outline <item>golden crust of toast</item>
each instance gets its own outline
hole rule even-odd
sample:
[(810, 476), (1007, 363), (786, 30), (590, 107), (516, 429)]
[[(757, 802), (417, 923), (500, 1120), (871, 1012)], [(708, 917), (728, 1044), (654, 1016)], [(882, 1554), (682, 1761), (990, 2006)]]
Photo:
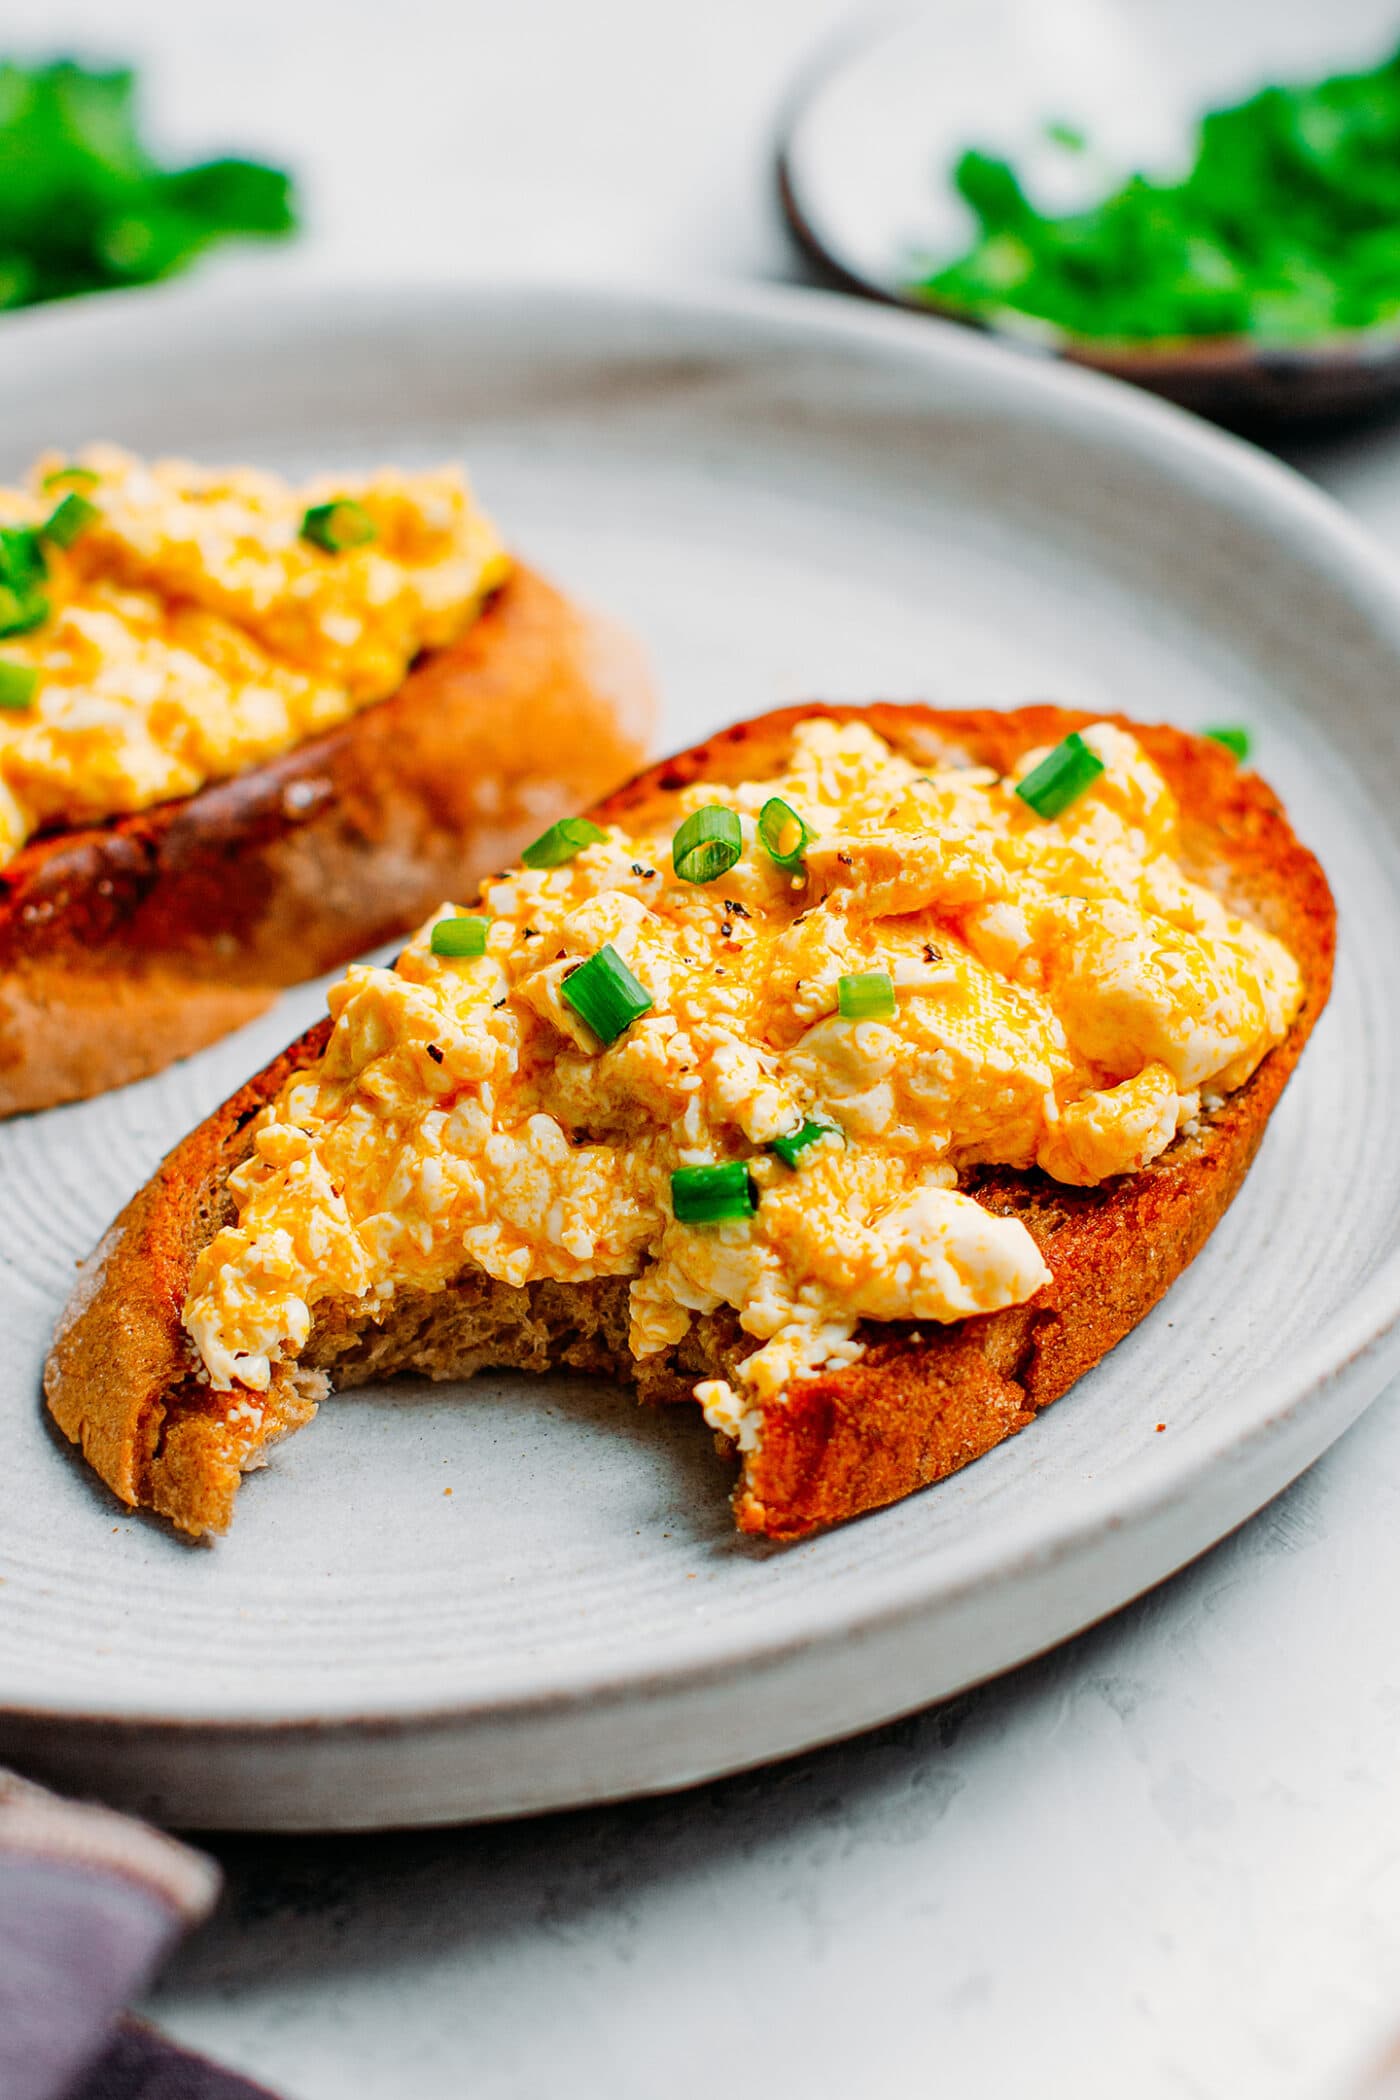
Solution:
[(322, 973), (418, 924), (439, 904), (504, 864), (547, 823), (603, 792), (641, 760), (650, 730), (651, 690), (637, 650), (620, 632), (576, 609), (541, 576), (520, 566), (455, 644), (424, 657), (394, 696), (273, 760), (187, 797), (109, 822), (36, 838), (0, 870), (0, 1116), (89, 1096), (154, 1072), (253, 1018), (287, 985)]
[[(1306, 998), (1289, 1034), (1242, 1088), (1144, 1170), (1091, 1189), (1068, 1188), (1037, 1172), (985, 1169), (967, 1186), (988, 1208), (1022, 1218), (1042, 1249), (1054, 1281), (1027, 1303), (949, 1326), (865, 1323), (858, 1362), (803, 1379), (766, 1418), (759, 1448), (745, 1456), (733, 1499), (743, 1531), (789, 1540), (895, 1500), (956, 1470), (1023, 1426), (1109, 1351), (1147, 1312), (1194, 1257), (1240, 1187), (1272, 1111), (1329, 994), (1335, 941), (1335, 908), (1320, 865), (1295, 837), (1273, 792), (1217, 745), (1172, 729), (1114, 719), (1131, 729), (1176, 791), (1182, 807), (1181, 859), (1188, 872), (1286, 943), (1302, 969)], [(319, 1057), (330, 1025), (319, 1023), (180, 1144), (118, 1219), (90, 1261), (57, 1331), (44, 1382), (54, 1419), (124, 1502), (156, 1508), (192, 1535), (226, 1528), (242, 1468), (258, 1459), (228, 1420), (229, 1399), (201, 1382), (180, 1321), (195, 1254), (231, 1212), (223, 1184), (247, 1149), (246, 1126), (290, 1074)], [(697, 1320), (681, 1345), (636, 1363), (626, 1351), (626, 1279), (512, 1288), (474, 1274), (429, 1299), (406, 1293), (382, 1328), (345, 1309), (316, 1322), (299, 1376), (285, 1385), (261, 1443), (300, 1424), (329, 1382), (344, 1386), (404, 1369), (460, 1377), (487, 1363), (573, 1367), (627, 1378), (646, 1400), (688, 1400), (695, 1379), (728, 1375), (752, 1346), (729, 1312)], [(925, 764), (958, 757), (1006, 771), (1021, 753), (1101, 718), (1045, 705), (1005, 713), (877, 704), (870, 708), (798, 706), (742, 724), (644, 772), (592, 811), (602, 821), (644, 820), (695, 778), (737, 782), (777, 771), (794, 723), (810, 715), (861, 716), (895, 747)]]

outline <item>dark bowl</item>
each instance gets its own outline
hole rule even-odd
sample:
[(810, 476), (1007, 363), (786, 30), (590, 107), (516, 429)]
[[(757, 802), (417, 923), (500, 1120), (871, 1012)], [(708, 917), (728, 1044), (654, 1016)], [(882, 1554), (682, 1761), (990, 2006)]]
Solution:
[[(975, 19), (984, 49), (963, 50), (942, 0), (899, 0), (899, 4), (849, 23), (813, 55), (793, 84), (777, 125), (776, 181), (781, 206), (792, 235), (820, 281), (880, 302), (975, 328), (1029, 355), (1054, 357), (1123, 379), (1232, 428), (1268, 431), (1356, 419), (1400, 408), (1400, 324), (1292, 344), (1267, 344), (1245, 337), (1178, 339), (1143, 343), (1063, 337), (1028, 320), (1022, 325), (989, 323), (906, 290), (894, 265), (898, 228), (916, 221), (918, 207), (910, 173), (924, 164), (904, 143), (929, 126), (931, 173), (940, 120), (946, 156), (987, 122), (994, 139), (996, 119), (981, 92), (986, 81), (995, 81), (994, 104), (1006, 95), (1007, 39), (1018, 35), (1018, 0), (977, 0)], [(888, 238), (870, 239), (870, 189), (853, 216), (848, 208), (874, 170), (876, 200), (888, 199)], [(1073, 100), (1073, 88), (1054, 76), (1054, 44), (1036, 78), (1036, 98)], [(1263, 76), (1279, 57), (1265, 28), (1255, 24), (1247, 32)], [(1340, 51), (1354, 46), (1359, 31), (1336, 0)], [(1145, 15), (1176, 24), (1179, 0), (1154, 0)]]
[(1243, 337), (1183, 339), (1141, 344), (1073, 339), (1056, 343), (996, 326), (865, 276), (829, 247), (807, 217), (794, 182), (789, 151), (790, 129), (779, 143), (776, 164), (777, 188), (785, 219), (800, 251), (821, 282), (891, 306), (951, 321), (989, 335), (1030, 356), (1053, 357), (1125, 380), (1232, 429), (1263, 430), (1353, 420), (1400, 409), (1400, 330), (1377, 329), (1295, 345), (1267, 346)]

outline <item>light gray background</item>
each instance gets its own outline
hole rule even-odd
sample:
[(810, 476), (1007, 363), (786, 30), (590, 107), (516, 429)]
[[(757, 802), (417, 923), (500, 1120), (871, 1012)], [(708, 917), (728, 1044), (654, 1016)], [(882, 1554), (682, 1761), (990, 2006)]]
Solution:
[[(175, 1965), (151, 2009), (169, 2028), (305, 2100), (569, 2097), (578, 2100), (768, 2093), (996, 2096), (1316, 2096), (1344, 2090), (1400, 2019), (1400, 1660), (1393, 1626), (1400, 1565), (1400, 1413), (1389, 1397), (1281, 1502), (1167, 1588), (1055, 1656), (955, 1705), (849, 1746), (685, 1798), (504, 1828), (363, 1840), (223, 1843), (231, 1885), (223, 1915)], [(767, 184), (770, 119), (792, 67), (845, 11), (830, 0), (240, 0), (11, 0), (7, 39), (148, 57), (155, 113), (171, 146), (245, 145), (292, 152), (307, 175), (313, 243), (267, 268), (453, 275), (524, 263), (577, 272), (790, 275)], [(1300, 448), (1298, 462), (1400, 546), (1400, 427)]]

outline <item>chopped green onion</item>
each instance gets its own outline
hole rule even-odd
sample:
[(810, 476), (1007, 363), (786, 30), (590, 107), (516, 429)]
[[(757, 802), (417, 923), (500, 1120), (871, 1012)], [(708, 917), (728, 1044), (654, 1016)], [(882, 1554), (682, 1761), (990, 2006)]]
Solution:
[(80, 494), (73, 492), (65, 496), (40, 529), (43, 539), (62, 548), (67, 548), (101, 516), (100, 509)]
[(1204, 732), (1207, 738), (1219, 744), (1232, 753), (1238, 762), (1243, 763), (1248, 760), (1251, 750), (1251, 738), (1248, 731), (1241, 727), (1223, 726), (1208, 729)]
[(673, 869), (678, 878), (692, 884), (707, 884), (730, 870), (742, 856), (743, 844), (740, 821), (734, 809), (719, 805), (710, 805), (687, 817), (675, 833), (672, 852)]
[(25, 634), (40, 625), (48, 617), (50, 606), (41, 589), (47, 575), (47, 562), (39, 533), (32, 528), (4, 527), (0, 530), (0, 638)]
[(36, 667), (6, 659), (0, 659), (0, 710), (15, 711), (26, 709), (33, 703), (40, 675)]
[(300, 537), (329, 553), (338, 553), (367, 545), (378, 537), (378, 528), (362, 504), (352, 498), (342, 497), (307, 509), (301, 522)]
[(835, 1124), (820, 1120), (808, 1119), (794, 1132), (771, 1141), (769, 1148), (790, 1168), (795, 1168), (802, 1152), (824, 1137), (843, 1134)]
[(673, 1213), (678, 1222), (689, 1224), (719, 1223), (751, 1217), (757, 1207), (757, 1191), (747, 1166), (743, 1161), (676, 1169), (671, 1175), (671, 1193)]
[(651, 1009), (653, 1001), (610, 943), (563, 978), (560, 997), (579, 1015), (603, 1044), (611, 1044), (636, 1020)]
[(41, 594), (22, 594), (11, 586), (0, 583), (0, 638), (14, 637), (29, 632), (43, 623), (50, 610), (48, 599)]
[(524, 850), (521, 857), (524, 865), (533, 870), (549, 869), (567, 863), (588, 845), (603, 840), (606, 835), (604, 830), (586, 818), (573, 817), (559, 820)]
[(21, 595), (32, 593), (47, 577), (47, 564), (39, 532), (32, 528), (0, 527), (0, 581)]
[(483, 916), (473, 915), (462, 915), (438, 921), (433, 927), (431, 937), (431, 952), (438, 956), (458, 958), (482, 956), (486, 951), (490, 920)]
[(41, 487), (46, 493), (67, 485), (91, 489), (99, 484), (100, 476), (95, 470), (76, 464), (71, 464), (52, 470), (42, 478)]
[(776, 796), (764, 803), (759, 817), (758, 828), (759, 838), (769, 856), (780, 868), (790, 872), (801, 872), (806, 846), (816, 835), (788, 803)]
[(1105, 770), (1103, 762), (1084, 741), (1078, 732), (1072, 732), (1017, 784), (1015, 792), (1037, 815), (1048, 819), (1059, 815), (1085, 792)]
[(843, 1018), (855, 1020), (892, 1018), (896, 1011), (896, 996), (892, 979), (886, 971), (873, 971), (842, 975), (838, 980), (838, 1012)]

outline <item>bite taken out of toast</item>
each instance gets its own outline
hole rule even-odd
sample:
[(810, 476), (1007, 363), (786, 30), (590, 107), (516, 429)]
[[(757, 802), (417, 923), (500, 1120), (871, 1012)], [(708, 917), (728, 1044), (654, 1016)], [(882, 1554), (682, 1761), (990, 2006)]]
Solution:
[(555, 828), (462, 912), (446, 906), (389, 970), (351, 968), (322, 1021), (191, 1134), (127, 1206), (88, 1263), (56, 1334), (45, 1383), (52, 1416), (116, 1494), (197, 1536), (226, 1528), (241, 1477), (335, 1390), (405, 1371), (462, 1380), (488, 1365), (612, 1375), (647, 1401), (698, 1401), (737, 1468), (733, 1505), (743, 1531), (790, 1540), (926, 1487), (1025, 1426), (1142, 1319), (1201, 1248), (1237, 1191), (1330, 989), (1335, 919), (1326, 879), (1266, 785), (1215, 741), (1042, 705), (1006, 712), (812, 705), (745, 722), (643, 773), (574, 825)]
[(406, 932), (441, 901), (503, 864), (546, 822), (605, 791), (641, 761), (653, 719), (650, 680), (639, 648), (616, 626), (578, 608), (538, 572), (510, 560), (453, 469), (411, 477), (385, 472), (338, 499), (247, 471), (145, 463), (100, 446), (75, 463), (39, 464), (28, 488), (1, 492), (0, 638), (0, 1117), (86, 1097), (149, 1074), (245, 1023), (292, 985)]

